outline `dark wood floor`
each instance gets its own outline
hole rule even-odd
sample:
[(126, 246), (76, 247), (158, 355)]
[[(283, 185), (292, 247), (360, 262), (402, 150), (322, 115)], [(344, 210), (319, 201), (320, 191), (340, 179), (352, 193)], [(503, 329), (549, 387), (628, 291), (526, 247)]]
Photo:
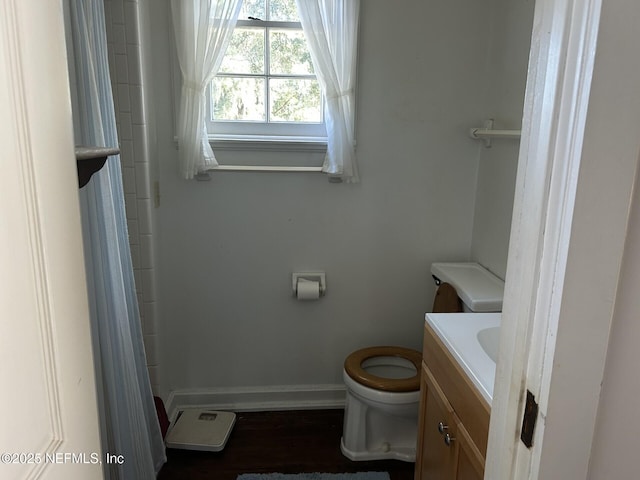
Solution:
[(342, 434), (343, 410), (319, 410), (317, 411), (255, 412), (238, 413), (235, 426), (223, 452), (203, 452), (167, 449), (168, 460), (158, 476), (159, 480), (187, 479), (198, 480), (210, 479), (221, 480), (235, 480), (240, 473), (292, 473), (315, 472), (335, 473), (365, 471), (387, 471), (392, 480), (413, 480), (414, 464), (395, 460), (354, 462), (343, 456), (340, 450), (340, 441)]

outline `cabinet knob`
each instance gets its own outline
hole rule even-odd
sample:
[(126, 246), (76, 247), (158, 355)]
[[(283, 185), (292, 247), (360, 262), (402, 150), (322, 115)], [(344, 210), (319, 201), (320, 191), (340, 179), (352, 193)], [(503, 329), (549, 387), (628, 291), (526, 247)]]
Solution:
[(453, 438), (449, 433), (446, 433), (444, 437), (444, 443), (448, 446), (450, 446), (455, 440), (454, 436)]
[(438, 430), (440, 434), (444, 434), (447, 429), (448, 431), (448, 426), (442, 422), (439, 422), (438, 426)]

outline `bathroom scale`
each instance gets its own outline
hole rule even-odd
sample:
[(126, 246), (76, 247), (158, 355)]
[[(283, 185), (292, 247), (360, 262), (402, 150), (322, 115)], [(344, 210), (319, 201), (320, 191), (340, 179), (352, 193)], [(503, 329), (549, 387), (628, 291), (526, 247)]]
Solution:
[(179, 411), (176, 420), (166, 436), (165, 443), (168, 448), (204, 451), (219, 451), (223, 450), (235, 423), (236, 415), (231, 412), (216, 411), (208, 409), (191, 408)]

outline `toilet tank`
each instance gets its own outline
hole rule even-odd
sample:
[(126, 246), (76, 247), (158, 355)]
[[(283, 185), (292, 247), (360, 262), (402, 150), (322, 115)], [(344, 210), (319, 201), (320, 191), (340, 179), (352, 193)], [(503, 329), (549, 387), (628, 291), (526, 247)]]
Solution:
[(504, 290), (504, 281), (499, 278), (477, 263), (465, 262), (467, 263), (432, 263), (431, 272), (436, 281), (450, 283), (456, 290), (458, 295), (463, 302), (465, 311), (478, 312), (501, 312)]

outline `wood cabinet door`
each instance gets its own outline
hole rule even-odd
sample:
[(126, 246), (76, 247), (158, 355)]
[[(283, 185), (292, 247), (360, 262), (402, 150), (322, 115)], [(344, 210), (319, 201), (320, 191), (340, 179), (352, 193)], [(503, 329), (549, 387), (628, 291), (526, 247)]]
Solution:
[(457, 428), (455, 441), (456, 447), (456, 451), (455, 470), (453, 478), (457, 480), (482, 480), (484, 477), (484, 459), (478, 448), (473, 442), (469, 434), (460, 421), (456, 419)]
[[(452, 408), (427, 368), (423, 365), (421, 384), (421, 401), (419, 423), (418, 446), (415, 480), (452, 480), (455, 472), (456, 448), (455, 441), (450, 445), (445, 444), (445, 437), (447, 433), (455, 439), (457, 428)], [(439, 428), (440, 423), (444, 427), (442, 433)]]

